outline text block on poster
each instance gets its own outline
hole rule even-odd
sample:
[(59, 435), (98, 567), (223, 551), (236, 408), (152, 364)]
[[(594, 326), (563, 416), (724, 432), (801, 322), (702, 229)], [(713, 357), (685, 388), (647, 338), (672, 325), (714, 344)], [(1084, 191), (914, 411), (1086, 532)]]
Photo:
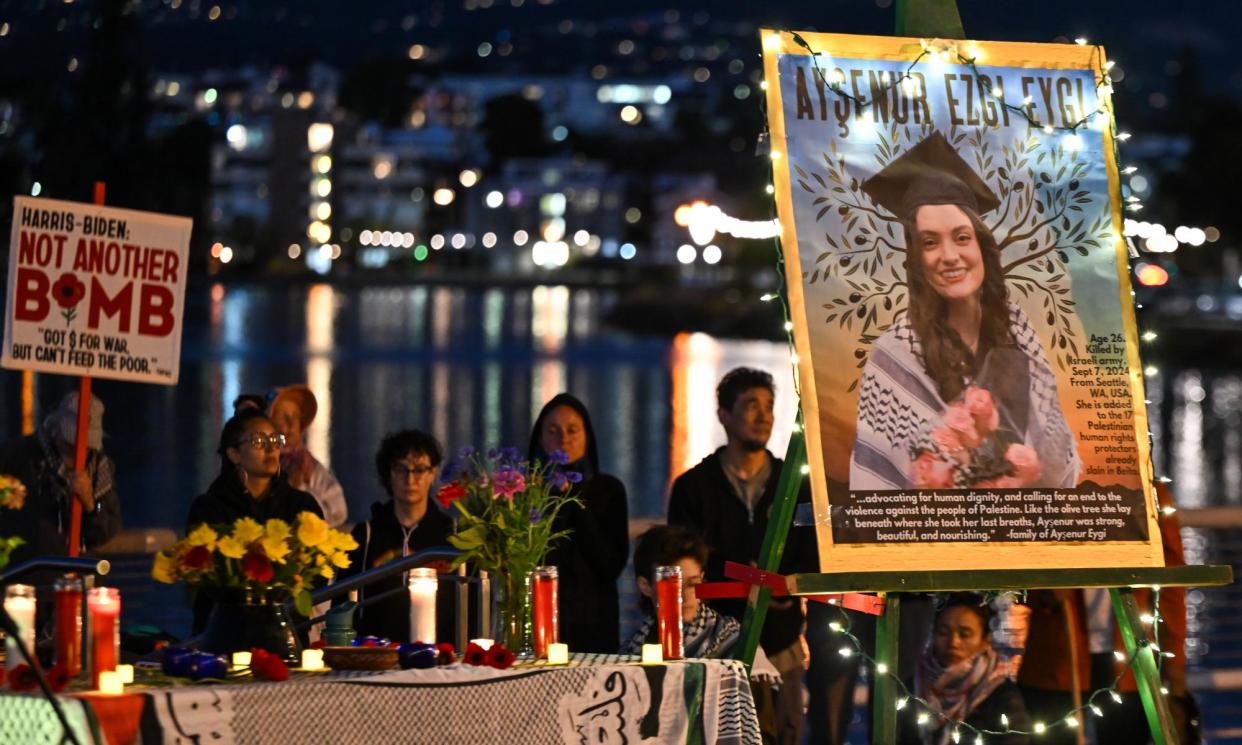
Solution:
[(2, 367), (169, 385), (178, 381), (185, 286), (192, 221), (186, 218), (42, 198), (16, 197), (9, 255)]
[(806, 427), (822, 571), (1130, 566), (1161, 565), (1136, 324), (1131, 296), (1105, 54), (1100, 47), (901, 38), (764, 31), (765, 68), (775, 185)]

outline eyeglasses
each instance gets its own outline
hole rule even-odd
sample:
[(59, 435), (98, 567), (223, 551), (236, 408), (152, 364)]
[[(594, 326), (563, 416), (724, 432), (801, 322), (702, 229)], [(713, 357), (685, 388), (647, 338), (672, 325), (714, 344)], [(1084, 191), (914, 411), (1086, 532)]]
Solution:
[(436, 471), (436, 466), (416, 466), (411, 469), (400, 463), (392, 465), (390, 471), (392, 476), (403, 481), (412, 475), (420, 479)]
[(287, 441), (285, 435), (278, 433), (274, 433), (267, 435), (256, 434), (249, 437), (237, 441), (234, 445), (239, 447), (244, 444), (256, 450), (281, 449), (285, 447)]

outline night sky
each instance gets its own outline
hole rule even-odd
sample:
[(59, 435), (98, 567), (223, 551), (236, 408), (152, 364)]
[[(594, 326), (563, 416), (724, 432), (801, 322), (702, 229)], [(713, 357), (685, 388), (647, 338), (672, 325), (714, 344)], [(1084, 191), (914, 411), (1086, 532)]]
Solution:
[[(561, 0), (544, 5), (538, 0), (437, 0), (414, 2), (384, 0), (350, 3), (331, 0), (133, 0), (140, 29), (136, 41), (151, 71), (192, 71), (206, 67), (324, 62), (346, 69), (377, 58), (403, 56), (411, 44), (445, 45), (452, 50), (444, 68), (469, 72), (583, 70), (608, 57), (608, 41), (630, 34), (654, 36), (672, 17), (694, 43), (764, 25), (782, 28), (868, 34), (890, 34), (894, 20), (893, 0), (725, 0), (684, 2)], [(997, 0), (962, 0), (958, 4), (968, 36), (980, 39), (1035, 41), (1068, 40), (1080, 36), (1104, 45), (1126, 74), (1117, 87), (1122, 108), (1141, 118), (1176, 97), (1170, 87), (1193, 49), (1201, 72), (1201, 85), (1209, 95), (1242, 100), (1242, 59), (1229, 52), (1242, 28), (1242, 3), (1201, 0), (1162, 3), (1127, 0), (1043, 0), (1034, 4)], [(7, 0), (0, 3), (0, 32), (0, 77), (11, 80), (16, 76), (54, 82), (65, 76), (69, 58), (83, 55), (91, 17), (105, 0)], [(478, 59), (472, 52), (479, 43), (513, 39), (515, 52), (507, 58)], [(217, 20), (208, 19), (213, 7), (220, 8)]]

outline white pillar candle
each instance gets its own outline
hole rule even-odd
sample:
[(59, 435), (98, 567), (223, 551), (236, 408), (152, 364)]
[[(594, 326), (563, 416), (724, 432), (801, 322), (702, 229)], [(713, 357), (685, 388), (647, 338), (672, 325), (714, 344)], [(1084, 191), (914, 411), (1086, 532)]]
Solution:
[(134, 666), (130, 664), (118, 664), (115, 671), (120, 677), (123, 684), (132, 684), (134, 681)]
[(642, 649), (642, 656), (641, 660), (643, 664), (663, 663), (663, 654), (661, 644), (643, 644)]
[(563, 665), (568, 663), (568, 655), (569, 653), (567, 644), (553, 642), (548, 645), (547, 661), (551, 665)]
[(324, 669), (323, 655), (324, 656), (323, 650), (319, 649), (306, 649), (302, 651), (301, 664), (301, 669), (309, 671), (318, 671)]
[(487, 638), (478, 638), (470, 640), (470, 643), (478, 646), (486, 651), (494, 644), (494, 640)]
[(408, 588), (410, 605), (409, 616), (409, 641), (436, 644), (436, 596), (438, 584), (436, 570), (432, 568), (416, 568), (409, 571)]
[(100, 672), (99, 677), (99, 693), (114, 695), (122, 694), (124, 690), (121, 674), (116, 671), (109, 671), (105, 670)]
[(248, 651), (239, 651), (232, 654), (232, 666), (236, 668), (250, 667), (251, 663), (252, 653)]
[[(34, 654), (36, 604), (34, 587), (28, 585), (11, 585), (5, 589), (4, 610), (13, 621), (19, 631), (19, 637), (28, 653)], [(11, 671), (19, 665), (28, 663), (26, 659), (17, 648), (16, 639), (6, 639), (6, 668)]]

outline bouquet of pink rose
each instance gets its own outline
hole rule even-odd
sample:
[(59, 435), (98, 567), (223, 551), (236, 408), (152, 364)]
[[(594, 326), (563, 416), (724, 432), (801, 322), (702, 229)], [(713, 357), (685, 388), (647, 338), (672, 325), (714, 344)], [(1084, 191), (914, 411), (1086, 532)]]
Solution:
[(1012, 429), (1003, 425), (1000, 411), (990, 392), (982, 386), (969, 386), (960, 398), (947, 406), (940, 421), (927, 428), (912, 448), (913, 461), (911, 479), (913, 486), (921, 489), (952, 488), (1018, 488), (1035, 484), (1039, 479), (1041, 468), (1037, 453), (1030, 447), (1024, 444)]

